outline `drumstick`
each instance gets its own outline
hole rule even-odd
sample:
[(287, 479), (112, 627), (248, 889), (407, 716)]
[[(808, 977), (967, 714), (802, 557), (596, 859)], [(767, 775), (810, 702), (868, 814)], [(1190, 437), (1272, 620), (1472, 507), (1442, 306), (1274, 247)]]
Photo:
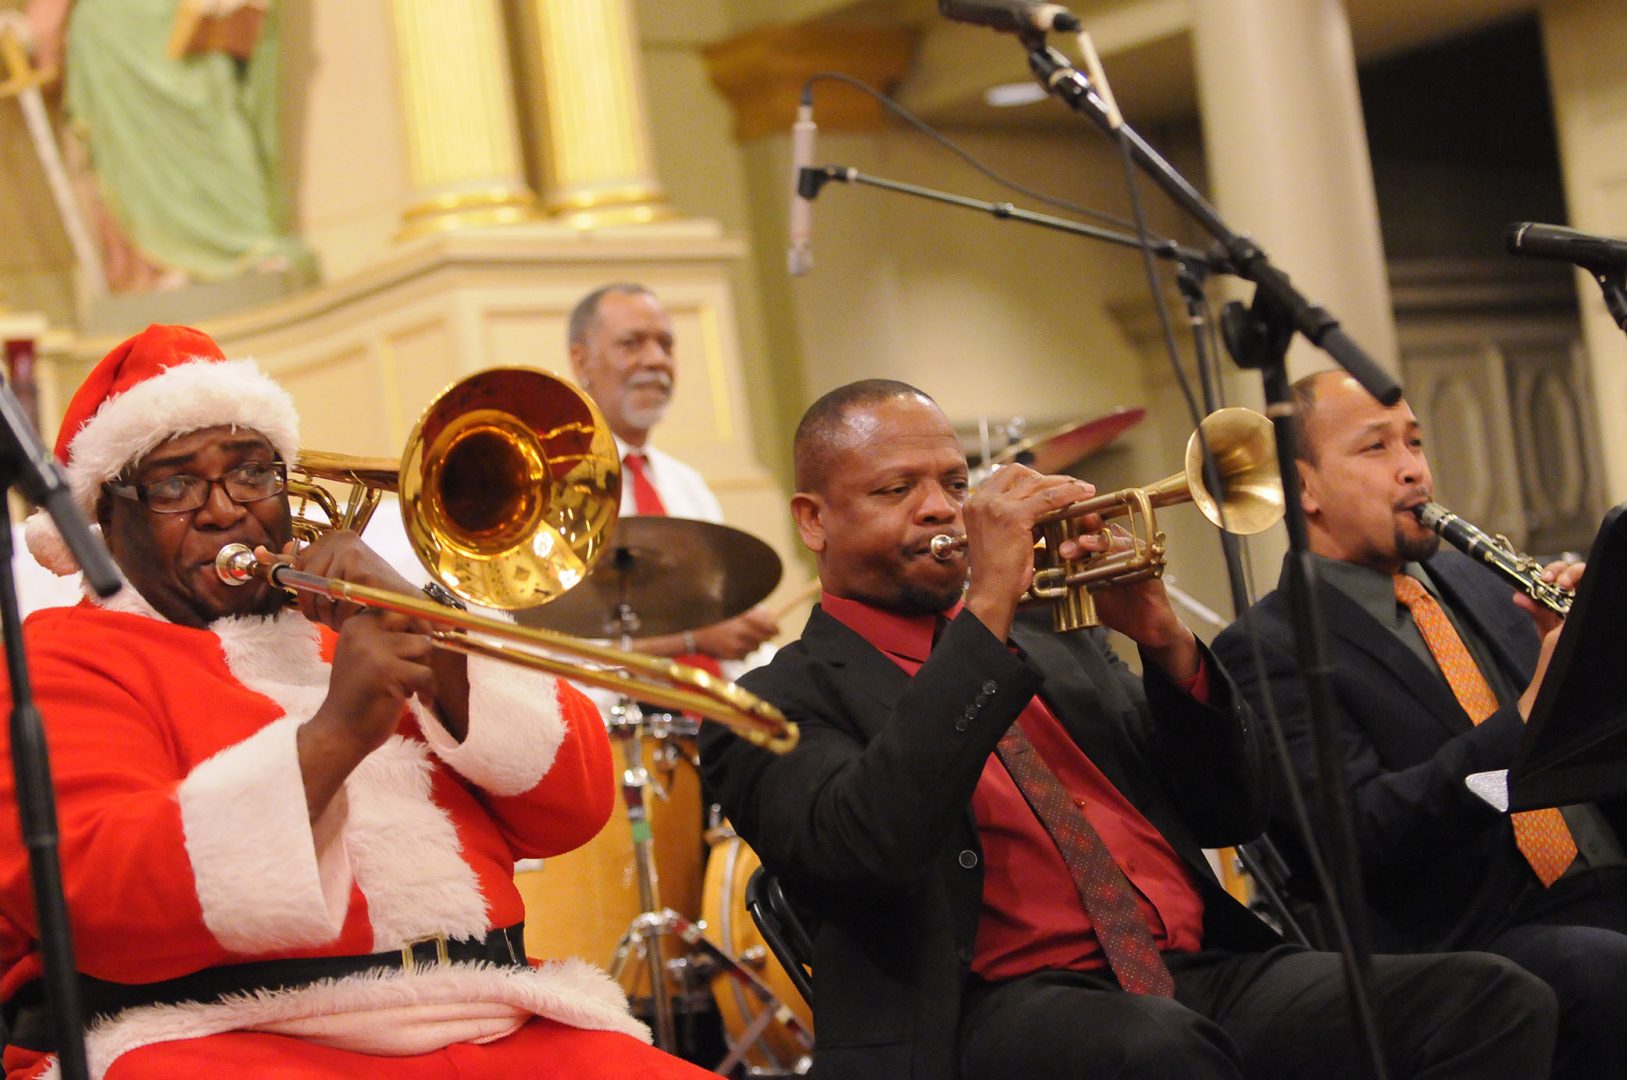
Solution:
[(770, 611), (771, 618), (777, 623), (783, 620), (794, 610), (803, 604), (817, 596), (823, 584), (818, 577), (814, 577), (792, 595)]

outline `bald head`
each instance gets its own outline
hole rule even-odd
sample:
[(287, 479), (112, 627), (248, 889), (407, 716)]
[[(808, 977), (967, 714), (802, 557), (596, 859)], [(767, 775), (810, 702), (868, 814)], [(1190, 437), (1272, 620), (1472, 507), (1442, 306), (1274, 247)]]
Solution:
[(892, 399), (912, 397), (928, 404), (936, 405), (924, 392), (904, 382), (884, 379), (868, 379), (846, 384), (823, 395), (807, 409), (797, 427), (793, 447), (796, 490), (807, 492), (821, 492), (827, 480), (831, 463), (845, 451), (861, 445), (866, 441), (868, 430), (863, 413), (867, 407)]
[(1290, 388), (1290, 401), (1293, 408), (1296, 458), (1313, 465), (1317, 463), (1320, 451), (1319, 440), (1323, 434), (1316, 423), (1316, 406), (1321, 397), (1342, 382), (1353, 381), (1343, 370), (1329, 369), (1305, 376), (1295, 381)]

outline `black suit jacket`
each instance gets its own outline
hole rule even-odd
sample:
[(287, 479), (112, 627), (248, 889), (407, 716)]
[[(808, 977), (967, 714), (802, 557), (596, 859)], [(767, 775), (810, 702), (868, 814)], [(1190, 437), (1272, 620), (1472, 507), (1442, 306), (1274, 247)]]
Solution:
[(980, 908), (983, 861), (969, 802), (986, 760), (1007, 728), (1037, 691), (1092, 760), (1170, 842), (1189, 867), (1205, 901), (1205, 946), (1238, 949), (1265, 948), (1279, 939), (1216, 883), (1200, 850), (1257, 836), (1270, 813), (1261, 748), (1249, 712), (1211, 659), (1211, 707), (1201, 706), (1156, 673), (1141, 682), (1106, 650), (1099, 632), (1058, 636), (1020, 626), (1012, 631), (1020, 657), (964, 612), (944, 630), (930, 658), (913, 678), (850, 629), (816, 607), (800, 639), (741, 683), (779, 706), (802, 730), (794, 751), (779, 757), (752, 747), (716, 725), (702, 726), (703, 777), (739, 832), (814, 917), (817, 1069), (821, 1078), (948, 1080), (958, 1073), (956, 1034)]
[[(1514, 906), (1538, 884), (1515, 846), (1510, 821), (1467, 790), (1463, 778), (1474, 772), (1507, 768), (1525, 729), (1513, 703), (1474, 727), (1442, 677), (1340, 590), (1323, 582), (1318, 591), (1329, 634), (1335, 715), (1376, 948), (1391, 951), (1432, 951), (1483, 947), (1508, 922)], [(1213, 647), (1257, 711), (1269, 687), (1283, 729), (1292, 767), (1305, 788), (1307, 805), (1316, 821), (1318, 779), (1304, 687), (1297, 671), (1286, 579), (1215, 640)], [(1531, 677), (1541, 644), (1529, 617), (1511, 601), (1511, 587), (1456, 550), (1444, 549), (1424, 564), (1452, 612), (1475, 627), (1512, 683), (1524, 687)], [(1303, 869), (1301, 839), (1279, 804), (1273, 835), (1298, 869)], [(1265, 671), (1254, 668), (1248, 634), (1258, 634)]]

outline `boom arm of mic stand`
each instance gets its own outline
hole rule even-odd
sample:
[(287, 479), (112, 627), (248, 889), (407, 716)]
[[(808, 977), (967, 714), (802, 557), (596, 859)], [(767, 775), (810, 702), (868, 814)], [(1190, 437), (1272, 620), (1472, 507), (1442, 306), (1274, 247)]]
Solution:
[[(1246, 316), (1229, 311), (1228, 338), (1241, 365), (1261, 369), (1267, 406), (1276, 433), (1279, 468), (1285, 478), (1296, 475), (1292, 414), (1287, 398), (1286, 349), (1294, 331), (1303, 334), (1347, 370), (1376, 399), (1387, 406), (1400, 400), (1401, 386), (1349, 338), (1330, 314), (1300, 294), (1254, 242), (1233, 232), (1193, 187), (1127, 124), (1113, 125), (1104, 104), (1087, 79), (1037, 34), (1022, 36), (1032, 70), (1043, 85), (1127, 146), (1132, 160), (1227, 251), (1231, 272), (1257, 284), (1253, 304)], [(1326, 633), (1316, 593), (1316, 571), (1309, 548), (1303, 511), (1296, 498), (1287, 499), (1285, 521), (1290, 538), (1288, 595), (1293, 614), (1301, 676), (1305, 682), (1319, 770), (1334, 891), (1330, 899), (1335, 908), (1353, 1029), (1368, 1075), (1379, 1079), (1387, 1075), (1372, 1008), (1371, 967), (1365, 936), (1359, 869), (1351, 814), (1333, 722), (1333, 703)]]
[(1063, 55), (1045, 44), (1042, 37), (1024, 37), (1031, 69), (1047, 89), (1108, 132), (1127, 141), (1136, 164), (1215, 239), (1227, 253), (1230, 271), (1256, 284), (1256, 312), (1261, 316), (1280, 317), (1342, 366), (1378, 400), (1388, 406), (1400, 399), (1402, 389), (1393, 377), (1368, 356), (1342, 329), (1330, 313), (1306, 299), (1253, 241), (1232, 231), (1212, 206), (1127, 123), (1113, 128), (1104, 103), (1087, 79)]
[[(866, 174), (853, 167), (833, 166), (803, 167), (798, 178), (798, 193), (804, 198), (815, 199), (826, 184), (833, 181), (869, 186), (987, 213), (999, 219), (1017, 221), (1122, 246), (1139, 248), (1143, 246), (1138, 237), (1063, 218), (1024, 210), (1009, 203), (989, 202)], [(1231, 264), (1223, 252), (1204, 252), (1161, 238), (1155, 238), (1148, 248), (1157, 257), (1212, 269), (1227, 269)]]

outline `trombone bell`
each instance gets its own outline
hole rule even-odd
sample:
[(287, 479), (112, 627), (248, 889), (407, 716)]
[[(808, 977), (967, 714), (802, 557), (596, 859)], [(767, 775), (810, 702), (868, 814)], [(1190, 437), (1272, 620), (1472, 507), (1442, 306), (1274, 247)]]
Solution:
[(400, 500), (408, 537), (428, 573), (462, 598), (487, 607), (511, 610), (542, 604), (581, 582), (606, 546), (620, 509), (620, 460), (609, 426), (592, 400), (566, 382), (527, 368), (497, 368), (478, 373), (451, 386), (430, 406), (410, 436), (401, 464)]

